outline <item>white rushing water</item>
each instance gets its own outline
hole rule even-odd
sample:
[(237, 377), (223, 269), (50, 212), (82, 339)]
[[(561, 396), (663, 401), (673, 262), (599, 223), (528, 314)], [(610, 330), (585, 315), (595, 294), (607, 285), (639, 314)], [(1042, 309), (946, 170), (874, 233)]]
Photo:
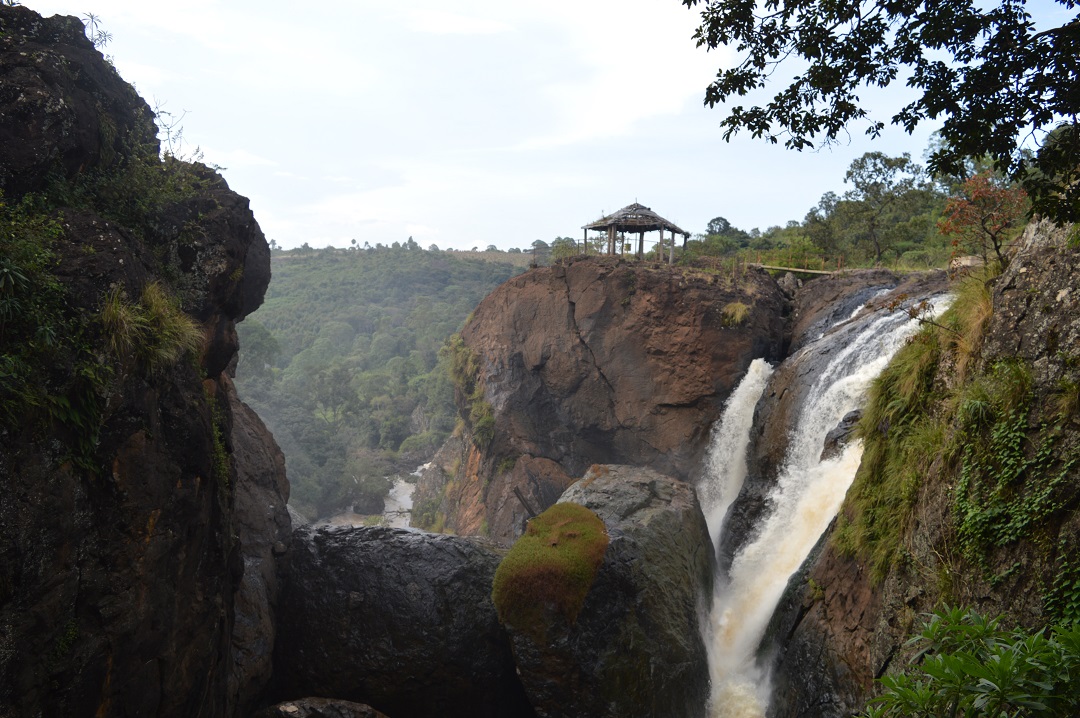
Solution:
[[(767, 668), (757, 664), (756, 653), (770, 619), (791, 575), (797, 570), (837, 512), (860, 463), (862, 444), (852, 441), (837, 458), (820, 461), (825, 438), (846, 414), (860, 406), (867, 387), (919, 325), (902, 313), (885, 313), (868, 319), (858, 332), (823, 337), (803, 350), (831, 355), (806, 395), (790, 433), (786, 459), (769, 499), (771, 512), (758, 524), (756, 537), (737, 552), (726, 580), (719, 578), (707, 632), (712, 688), (709, 714), (715, 718), (764, 718), (769, 696)], [(733, 394), (714, 433), (707, 466), (707, 478), (699, 489), (714, 545), (719, 543), (724, 515), (740, 489), (746, 476), (746, 453), (754, 408), (768, 377), (753, 375), (753, 367)], [(839, 345), (837, 337), (845, 337), (847, 343)]]
[(714, 426), (709, 450), (705, 458), (705, 475), (709, 477), (709, 481), (701, 483), (698, 488), (699, 499), (708, 524), (709, 532), (715, 543), (721, 534), (723, 521), (731, 505), (737, 497), (743, 485), (747, 473), (746, 456), (756, 405), (774, 369), (763, 359), (756, 359), (749, 366), (746, 374), (729, 398), (719, 420)]

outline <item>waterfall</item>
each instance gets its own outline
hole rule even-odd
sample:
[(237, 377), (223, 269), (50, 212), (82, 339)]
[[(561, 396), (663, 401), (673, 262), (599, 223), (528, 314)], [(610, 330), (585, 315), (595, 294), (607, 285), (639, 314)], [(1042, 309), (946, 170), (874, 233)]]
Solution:
[[(756, 651), (787, 583), (837, 513), (861, 460), (861, 444), (853, 440), (839, 455), (824, 461), (820, 458), (826, 436), (848, 412), (858, 408), (869, 384), (919, 325), (902, 312), (866, 315), (811, 343), (789, 361), (816, 359), (804, 380), (813, 382), (791, 427), (785, 461), (769, 497), (770, 513), (757, 524), (755, 537), (735, 554), (728, 576), (718, 578), (707, 634), (712, 688), (709, 714), (715, 718), (763, 718), (769, 701), (768, 669), (756, 662)], [(720, 542), (723, 517), (746, 477), (746, 457), (753, 406), (771, 370), (763, 378), (747, 375), (725, 409), (708, 455), (708, 471), (700, 489), (714, 545)], [(752, 405), (736, 407), (735, 396), (747, 386), (743, 402)]]
[(749, 366), (747, 372), (728, 400), (719, 420), (714, 426), (709, 450), (705, 458), (705, 475), (710, 479), (698, 486), (699, 499), (708, 524), (709, 532), (714, 542), (720, 536), (724, 517), (741, 490), (747, 473), (746, 456), (756, 405), (773, 371), (772, 367), (763, 359), (756, 359)]

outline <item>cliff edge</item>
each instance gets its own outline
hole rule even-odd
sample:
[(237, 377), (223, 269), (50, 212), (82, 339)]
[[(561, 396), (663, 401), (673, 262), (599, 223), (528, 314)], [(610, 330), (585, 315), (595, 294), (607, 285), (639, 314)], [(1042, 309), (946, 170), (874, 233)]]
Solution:
[(787, 301), (774, 280), (763, 271), (731, 272), (629, 262), (607, 257), (580, 258), (534, 270), (504, 283), (480, 303), (451, 352), (462, 417), (458, 435), (450, 440), (422, 476), (413, 505), (421, 526), (450, 529), (460, 534), (486, 534), (504, 545), (514, 541), (529, 514), (544, 510), (593, 463), (641, 465), (689, 481), (704, 451), (709, 429), (730, 392), (755, 357), (778, 358), (783, 350)]

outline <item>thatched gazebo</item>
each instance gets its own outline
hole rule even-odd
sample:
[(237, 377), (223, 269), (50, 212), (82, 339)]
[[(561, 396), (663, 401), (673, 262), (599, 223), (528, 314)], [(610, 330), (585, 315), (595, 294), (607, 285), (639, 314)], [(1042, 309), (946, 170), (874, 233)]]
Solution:
[(616, 234), (622, 232), (637, 232), (639, 237), (637, 256), (642, 259), (644, 255), (644, 236), (646, 232), (659, 231), (658, 254), (662, 260), (664, 256), (664, 239), (665, 231), (672, 232), (669, 259), (669, 264), (674, 258), (674, 242), (676, 233), (684, 236), (684, 245), (690, 234), (641, 204), (634, 203), (583, 227), (585, 231), (585, 244), (588, 245), (588, 230), (606, 231), (608, 238), (608, 254), (615, 254)]

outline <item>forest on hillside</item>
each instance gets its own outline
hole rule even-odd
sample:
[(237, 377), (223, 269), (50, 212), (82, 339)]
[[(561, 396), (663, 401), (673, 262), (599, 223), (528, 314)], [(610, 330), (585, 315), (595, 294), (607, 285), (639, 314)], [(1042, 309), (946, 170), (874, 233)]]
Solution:
[(394, 247), (276, 251), (272, 255), (273, 278), (262, 307), (238, 326), (242, 349), (235, 379), (241, 395), (264, 419), (284, 452), (292, 491), (292, 505), (310, 518), (327, 516), (351, 505), (366, 513), (378, 513), (391, 482), (387, 476), (420, 463), (440, 445), (453, 428), (456, 415), (452, 386), (440, 361), (440, 349), (488, 292), (522, 270), (521, 254), (448, 252), (422, 249), (412, 241)]

